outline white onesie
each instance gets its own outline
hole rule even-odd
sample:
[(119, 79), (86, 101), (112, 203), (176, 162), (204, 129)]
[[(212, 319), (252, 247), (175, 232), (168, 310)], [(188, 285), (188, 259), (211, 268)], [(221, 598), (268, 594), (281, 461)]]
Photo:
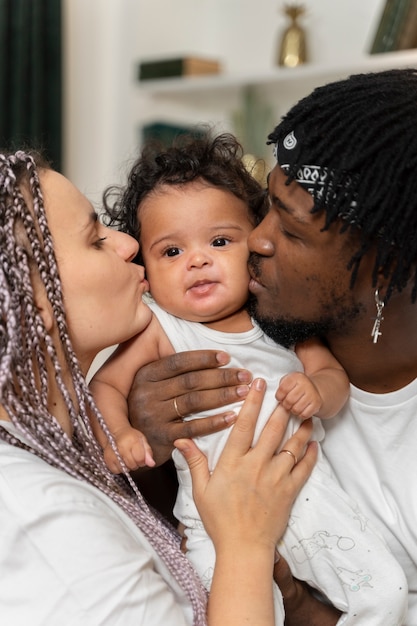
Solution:
[[(354, 502), (341, 488), (332, 474), (329, 466), (319, 448), (319, 457), (311, 476), (295, 501), (286, 531), (278, 547), (280, 553), (288, 562), (294, 576), (317, 589), (344, 613), (337, 624), (361, 626), (398, 626), (403, 623), (407, 610), (407, 583), (403, 571), (388, 549), (383, 540)], [(203, 324), (183, 320), (165, 312), (152, 300), (149, 305), (157, 317), (176, 352), (197, 349), (225, 350), (231, 355), (229, 366), (248, 369), (267, 381), (267, 390), (255, 433), (255, 441), (276, 404), (275, 393), (281, 377), (292, 371), (302, 371), (302, 364), (293, 351), (276, 344), (253, 322), (253, 330), (241, 333), (225, 333), (211, 329)], [(187, 463), (178, 451), (173, 452), (179, 483), (179, 490), (173, 514), (187, 527), (187, 554), (208, 589), (210, 588), (215, 559), (214, 547), (203, 526), (192, 497), (192, 485)], [(210, 471), (214, 468), (228, 437), (230, 429), (196, 439), (199, 448), (207, 455)], [(274, 585), (277, 624), (284, 616), (281, 596), (278, 587)], [(300, 426), (299, 418), (291, 417), (284, 442)], [(320, 420), (314, 418), (314, 438), (320, 441), (325, 436)], [(238, 412), (241, 402), (227, 408)], [(191, 418), (218, 413), (216, 409)]]

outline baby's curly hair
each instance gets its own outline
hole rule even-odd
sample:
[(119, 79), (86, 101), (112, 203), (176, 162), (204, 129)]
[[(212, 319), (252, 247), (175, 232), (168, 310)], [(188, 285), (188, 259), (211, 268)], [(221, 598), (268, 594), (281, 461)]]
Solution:
[[(213, 137), (209, 129), (201, 134), (193, 133), (178, 135), (170, 147), (163, 146), (160, 142), (152, 141), (146, 143), (139, 157), (131, 168), (126, 186), (111, 186), (104, 193), (103, 200), (106, 222), (140, 241), (140, 224), (138, 220), (138, 209), (144, 199), (165, 185), (182, 186), (197, 180), (201, 180), (212, 186), (233, 194), (247, 204), (249, 213), (255, 226), (265, 214), (266, 200), (265, 191), (244, 165), (242, 160), (243, 152), (242, 146), (232, 134), (226, 133)], [(143, 264), (140, 251), (134, 261)]]

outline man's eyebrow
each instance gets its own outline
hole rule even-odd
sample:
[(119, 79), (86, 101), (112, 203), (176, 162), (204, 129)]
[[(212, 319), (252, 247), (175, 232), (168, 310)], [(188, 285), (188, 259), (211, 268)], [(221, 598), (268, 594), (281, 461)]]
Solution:
[(300, 224), (306, 224), (307, 220), (303, 217), (296, 213), (296, 211), (284, 203), (279, 197), (274, 194), (270, 194), (269, 196), (271, 204), (276, 206), (286, 213), (291, 216), (293, 220)]
[(270, 171), (267, 175), (267, 180), (266, 178), (268, 196), (270, 200), (270, 202), (278, 206), (282, 209), (287, 213), (291, 215), (295, 214), (294, 213), (290, 208), (285, 205), (279, 197), (274, 194), (271, 194), (269, 190), (269, 182), (271, 173)]

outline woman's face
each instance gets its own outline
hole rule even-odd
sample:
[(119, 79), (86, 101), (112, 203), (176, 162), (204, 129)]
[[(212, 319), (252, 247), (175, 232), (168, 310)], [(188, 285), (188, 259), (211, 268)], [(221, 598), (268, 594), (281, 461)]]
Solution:
[(99, 222), (91, 204), (74, 185), (61, 175), (51, 170), (42, 170), (41, 183), (49, 227), (52, 234), (63, 290), (66, 316), (71, 339), (76, 353), (84, 370), (87, 370), (96, 354), (103, 348), (125, 341), (145, 328), (151, 319), (151, 312), (142, 302), (142, 295), (148, 286), (144, 278), (144, 269), (130, 262), (137, 252), (138, 244), (132, 237), (105, 227)]

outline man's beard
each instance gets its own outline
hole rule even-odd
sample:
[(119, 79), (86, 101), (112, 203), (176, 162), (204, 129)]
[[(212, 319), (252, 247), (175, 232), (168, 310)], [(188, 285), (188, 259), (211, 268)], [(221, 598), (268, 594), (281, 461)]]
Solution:
[(257, 299), (253, 294), (250, 294), (248, 305), (248, 313), (258, 324), (265, 334), (278, 344), (286, 348), (292, 347), (312, 337), (319, 337), (324, 340), (331, 332), (346, 332), (350, 322), (358, 317), (360, 313), (360, 308), (355, 306), (347, 307), (334, 307), (329, 315), (323, 314), (317, 321), (307, 321), (300, 319), (288, 319), (281, 317), (272, 317), (262, 316), (258, 310)]

